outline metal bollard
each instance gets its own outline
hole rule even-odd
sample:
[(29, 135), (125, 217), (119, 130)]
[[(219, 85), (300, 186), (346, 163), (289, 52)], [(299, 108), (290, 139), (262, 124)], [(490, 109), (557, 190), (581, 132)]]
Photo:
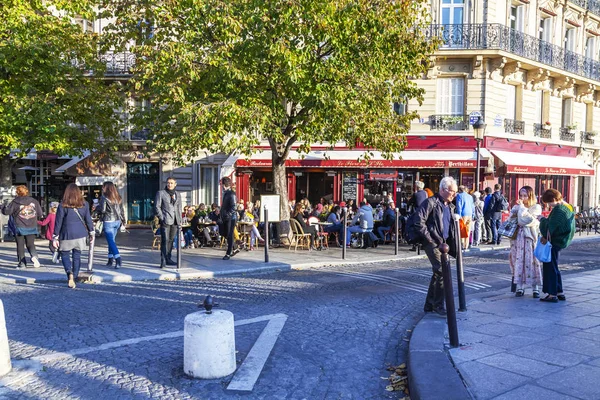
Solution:
[(346, 253), (347, 233), (347, 212), (348, 208), (344, 206), (343, 211), (343, 229), (342, 236), (343, 240), (342, 241), (342, 259), (346, 260)]
[[(462, 246), (460, 238), (460, 234), (458, 233), (456, 243), (456, 265), (457, 283), (457, 287), (459, 302), (459, 311), (463, 312), (467, 311), (465, 294), (464, 279), (463, 261), (462, 252)], [(454, 213), (455, 232), (460, 232), (460, 221), (459, 223), (460, 216)]]
[(177, 232), (177, 265), (176, 269), (179, 269), (181, 264), (181, 238), (182, 230), (180, 225), (178, 225)]
[(454, 299), (451, 275), (449, 259), (448, 260), (449, 245), (445, 244), (440, 245), (442, 269), (443, 281), (446, 306), (447, 316), (447, 320), (450, 343), (452, 347), (458, 347), (459, 343)]
[(270, 242), (269, 235), (269, 229), (268, 210), (266, 204), (264, 207), (264, 221), (265, 231), (264, 229), (265, 235), (265, 263), (269, 263), (269, 240)]
[(398, 255), (399, 245), (399, 210), (397, 207), (395, 210), (396, 215), (395, 216), (395, 255)]

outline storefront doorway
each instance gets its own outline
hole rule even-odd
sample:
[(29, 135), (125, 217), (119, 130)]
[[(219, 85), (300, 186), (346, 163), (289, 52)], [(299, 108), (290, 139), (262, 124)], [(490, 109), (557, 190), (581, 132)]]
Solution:
[(328, 174), (324, 171), (312, 172), (301, 171), (295, 172), (296, 176), (296, 201), (300, 200), (307, 197), (311, 204), (315, 204), (319, 202), (321, 198), (328, 200), (333, 199), (333, 192), (334, 178), (333, 174)]
[(153, 208), (154, 198), (156, 193), (159, 189), (159, 168), (158, 163), (127, 163), (127, 177), (128, 215), (130, 223), (148, 222), (151, 221), (154, 215)]

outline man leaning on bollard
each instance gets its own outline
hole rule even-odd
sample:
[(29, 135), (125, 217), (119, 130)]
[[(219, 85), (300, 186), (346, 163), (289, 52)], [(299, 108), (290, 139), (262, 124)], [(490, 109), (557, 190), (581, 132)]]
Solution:
[(430, 283), (424, 307), (424, 312), (435, 312), (440, 315), (446, 315), (446, 310), (444, 306), (444, 290), (443, 283), (440, 244), (448, 243), (450, 249), (449, 254), (456, 258), (456, 234), (452, 216), (455, 208), (452, 202), (457, 192), (457, 184), (454, 178), (446, 177), (441, 180), (439, 187), (439, 192), (422, 203), (417, 210), (418, 217), (415, 222), (414, 229), (418, 231), (422, 239), (423, 248), (432, 266), (433, 273)]
[(177, 234), (177, 227), (181, 226), (182, 212), (181, 195), (174, 190), (178, 182), (172, 177), (168, 177), (165, 189), (159, 190), (156, 194), (154, 206), (155, 215), (158, 217), (161, 227), (161, 263), (160, 268), (164, 268), (168, 265), (173, 266), (178, 264), (171, 258), (174, 240)]

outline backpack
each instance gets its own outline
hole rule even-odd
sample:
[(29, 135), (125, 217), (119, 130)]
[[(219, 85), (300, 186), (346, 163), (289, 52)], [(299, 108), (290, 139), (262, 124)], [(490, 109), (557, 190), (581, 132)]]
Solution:
[(419, 244), (423, 241), (420, 232), (416, 227), (416, 223), (419, 218), (418, 214), (415, 210), (408, 218), (406, 222), (404, 231), (403, 236), (405, 241), (409, 244), (414, 245)]
[(498, 212), (507, 211), (509, 207), (509, 204), (507, 200), (504, 196), (500, 195), (500, 200), (496, 202), (495, 207), (495, 211)]

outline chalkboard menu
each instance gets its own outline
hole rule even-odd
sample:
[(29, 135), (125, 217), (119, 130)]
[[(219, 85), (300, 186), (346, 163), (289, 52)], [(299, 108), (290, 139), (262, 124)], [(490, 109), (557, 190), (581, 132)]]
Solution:
[(357, 202), (358, 178), (358, 172), (344, 172), (343, 176), (342, 189), (342, 200), (346, 202), (351, 199)]

